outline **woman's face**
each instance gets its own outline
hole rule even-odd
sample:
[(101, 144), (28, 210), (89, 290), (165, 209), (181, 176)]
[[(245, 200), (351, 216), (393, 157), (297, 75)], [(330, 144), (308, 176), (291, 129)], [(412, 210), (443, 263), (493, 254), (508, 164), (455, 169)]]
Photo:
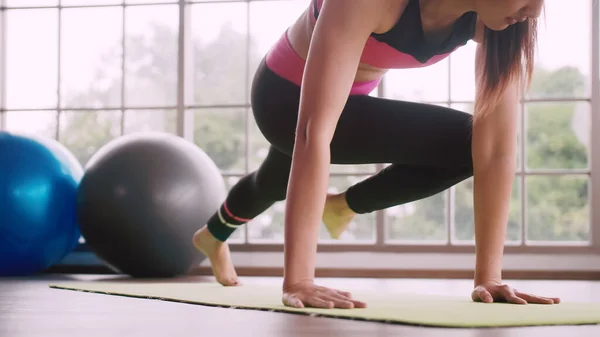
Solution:
[(510, 25), (531, 18), (537, 18), (540, 14), (544, 4), (544, 0), (476, 0), (476, 10), (483, 23), (490, 29), (499, 31), (505, 29)]

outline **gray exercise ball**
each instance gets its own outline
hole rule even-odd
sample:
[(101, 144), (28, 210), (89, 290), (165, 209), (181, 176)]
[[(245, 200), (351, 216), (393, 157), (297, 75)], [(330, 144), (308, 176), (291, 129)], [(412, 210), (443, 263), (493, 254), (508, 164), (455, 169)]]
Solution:
[(113, 270), (135, 277), (146, 278), (172, 277), (186, 274), (191, 267), (203, 261), (206, 257), (194, 247), (192, 240), (193, 234), (204, 225), (224, 200), (226, 193), (225, 182), (213, 160), (201, 149), (192, 143), (177, 136), (156, 132), (132, 133), (120, 137), (103, 146), (90, 160), (85, 167), (85, 172), (78, 190), (77, 214), (82, 234), (90, 248)]

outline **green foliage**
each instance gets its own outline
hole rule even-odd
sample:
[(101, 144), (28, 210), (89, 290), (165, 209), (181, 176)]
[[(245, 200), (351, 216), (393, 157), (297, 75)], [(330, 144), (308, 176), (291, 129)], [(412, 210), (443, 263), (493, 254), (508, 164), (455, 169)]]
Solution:
[[(588, 176), (528, 176), (525, 180), (525, 185), (521, 186), (521, 176), (517, 177), (513, 186), (507, 234), (507, 241), (517, 241), (521, 239), (522, 221), (521, 192), (524, 187), (527, 206), (527, 239), (538, 241), (584, 241), (589, 239)], [(573, 119), (578, 116), (584, 119), (589, 112), (586, 105), (579, 103), (528, 103), (526, 117), (526, 159), (527, 169), (584, 169), (588, 167), (588, 149), (576, 136), (589, 137), (589, 128), (584, 125), (574, 126)], [(436, 240), (440, 238), (440, 230), (444, 229), (444, 220), (441, 210), (446, 208), (440, 196), (434, 196), (414, 203), (414, 212), (401, 218), (393, 217), (389, 220), (394, 238), (404, 238), (412, 236), (411, 232), (418, 232), (421, 239)], [(530, 90), (530, 95), (536, 97), (570, 97), (583, 94), (585, 78), (577, 68), (565, 67), (556, 70), (536, 69)], [(464, 241), (474, 241), (473, 192), (473, 179), (467, 179), (454, 187), (454, 215), (455, 226), (454, 239)]]
[(561, 177), (528, 177), (527, 182), (527, 199), (529, 212), (527, 217), (528, 225), (528, 236), (529, 240), (552, 241), (556, 240), (565, 241), (581, 241), (588, 240), (589, 228), (588, 179), (584, 176), (563, 176)]
[(588, 111), (582, 109), (578, 112), (577, 109), (584, 106), (579, 103), (530, 103), (527, 107), (527, 151), (529, 155), (527, 157), (527, 166), (531, 169), (582, 169), (587, 168), (588, 164), (587, 148), (580, 142), (571, 128), (571, 123), (575, 113), (588, 113)]
[(584, 94), (586, 81), (580, 70), (575, 67), (570, 66), (566, 66), (555, 70), (549, 70), (541, 68), (537, 68), (532, 79), (529, 96), (538, 98), (557, 97), (565, 98), (574, 96), (579, 97)]

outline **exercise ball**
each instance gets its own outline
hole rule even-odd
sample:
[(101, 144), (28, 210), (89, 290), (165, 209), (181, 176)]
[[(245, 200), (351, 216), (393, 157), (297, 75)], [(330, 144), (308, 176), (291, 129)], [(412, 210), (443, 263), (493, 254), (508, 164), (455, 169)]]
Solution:
[(108, 143), (89, 159), (78, 193), (77, 212), (82, 234), (90, 248), (113, 270), (137, 278), (161, 278), (179, 276), (187, 273), (191, 267), (203, 261), (206, 257), (194, 247), (192, 240), (194, 232), (204, 225), (224, 200), (226, 191), (225, 182), (216, 165), (206, 153), (192, 143), (177, 136), (158, 132), (140, 132), (122, 136)]
[(0, 276), (23, 276), (37, 273), (55, 264), (61, 260), (76, 247), (81, 236), (76, 218), (76, 199), (78, 185), (83, 175), (83, 168), (74, 156), (60, 143), (50, 138), (7, 132), (0, 132)]

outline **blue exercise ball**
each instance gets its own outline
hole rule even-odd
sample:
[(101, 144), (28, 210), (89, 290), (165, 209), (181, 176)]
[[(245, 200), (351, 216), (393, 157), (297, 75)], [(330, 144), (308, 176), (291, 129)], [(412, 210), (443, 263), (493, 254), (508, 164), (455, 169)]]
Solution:
[(76, 208), (77, 189), (83, 176), (83, 167), (68, 149), (58, 142), (50, 138), (6, 132), (0, 132), (0, 276), (23, 276), (37, 273), (55, 264), (61, 260), (76, 247), (81, 236), (77, 221)]

